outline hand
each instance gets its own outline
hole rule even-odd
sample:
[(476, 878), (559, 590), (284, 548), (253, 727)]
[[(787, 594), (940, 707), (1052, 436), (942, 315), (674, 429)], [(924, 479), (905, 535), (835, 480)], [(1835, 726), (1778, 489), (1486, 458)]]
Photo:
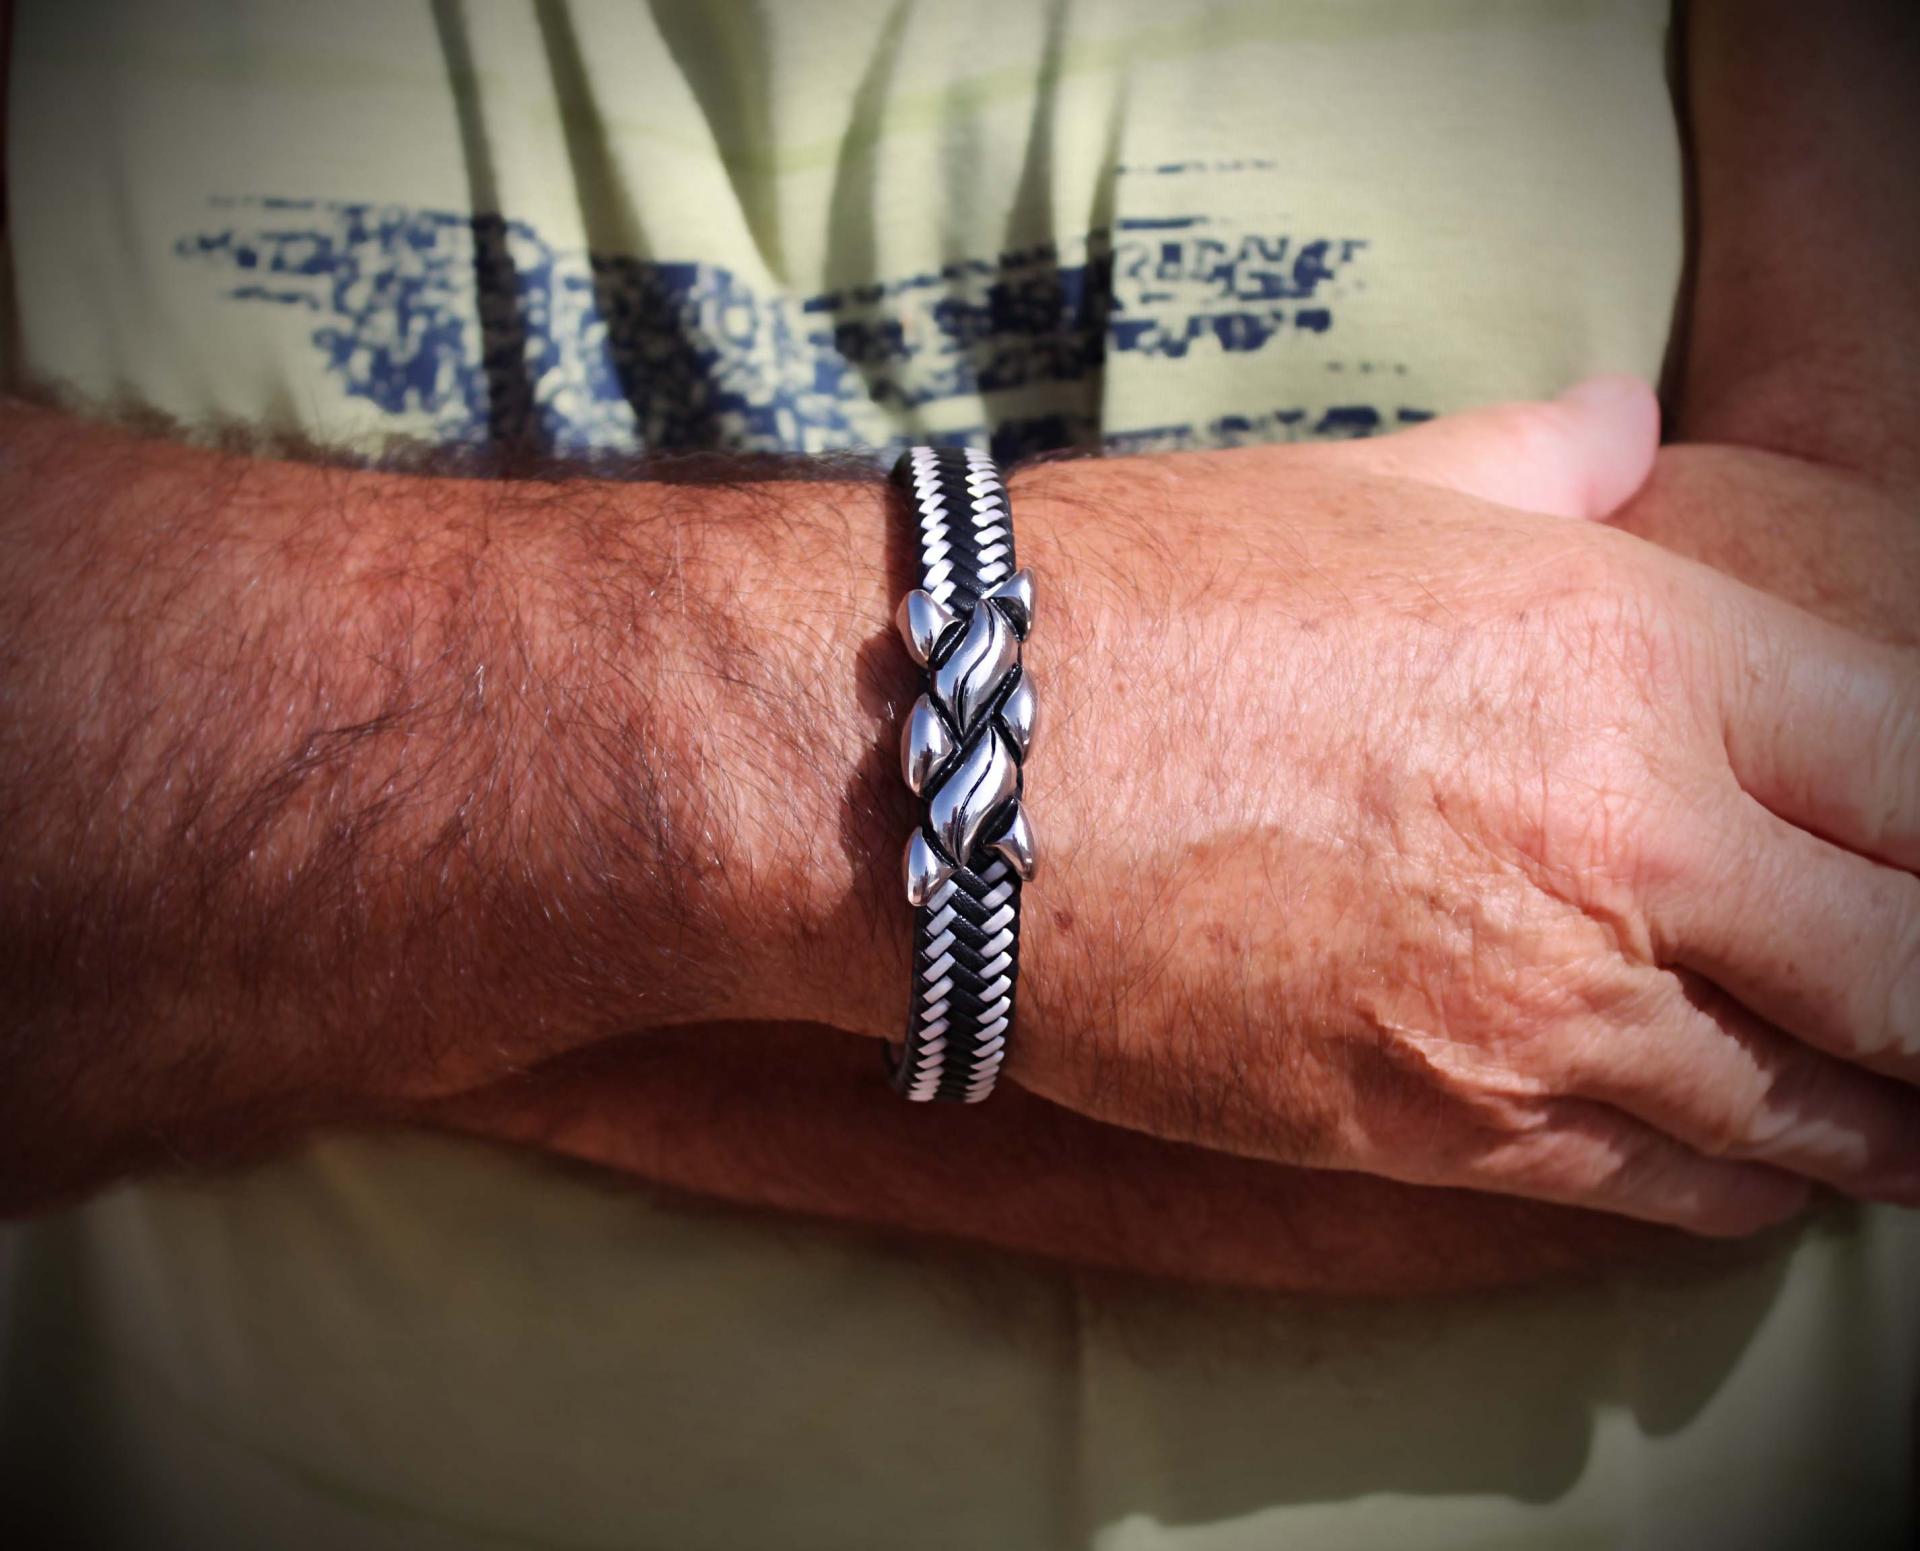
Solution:
[[(1920, 984), (1920, 801), (1920, 681), (1911, 655), (1878, 647), (1607, 527), (1528, 516), (1461, 491), (1505, 495), (1499, 447), (1557, 438), (1585, 408), (1469, 415), (1374, 445), (1197, 454), (1043, 467), (1015, 484), (1047, 614), (1029, 648), (1051, 721), (1028, 781), (1050, 874), (1029, 898), (1017, 1080), (1092, 1117), (1252, 1156), (1589, 1205), (1709, 1232), (1739, 1232), (1794, 1211), (1814, 1178), (1860, 1194), (1920, 1200)], [(1604, 506), (1589, 457), (1570, 479)]]
[(1614, 525), (1702, 562), (1842, 626), (1906, 647), (1920, 644), (1920, 489), (1788, 455), (1738, 446), (1682, 445), (1661, 449), (1647, 483), (1612, 520)]

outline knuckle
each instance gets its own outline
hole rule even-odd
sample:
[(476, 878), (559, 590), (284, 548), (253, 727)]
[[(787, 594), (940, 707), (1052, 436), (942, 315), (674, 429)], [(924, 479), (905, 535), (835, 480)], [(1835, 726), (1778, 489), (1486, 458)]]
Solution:
[(1644, 802), (1632, 816), (1633, 822), (1621, 840), (1619, 860), (1639, 898), (1653, 903), (1668, 898), (1675, 890), (1711, 880), (1733, 889), (1750, 873), (1751, 860), (1746, 848), (1721, 818), (1721, 808), (1712, 796), (1669, 792)]
[[(1516, 801), (1507, 821), (1509, 841), (1534, 882), (1581, 913), (1580, 932), (1603, 929), (1602, 945), (1642, 962), (1651, 950), (1660, 919), (1660, 903), (1688, 880), (1702, 876), (1716, 863), (1708, 827), (1695, 816), (1697, 805), (1677, 791), (1655, 756), (1629, 737), (1599, 734), (1583, 739), (1525, 801)], [(1590, 937), (1569, 946), (1593, 951)]]
[(1579, 800), (1561, 803), (1555, 810), (1555, 831), (1564, 855), (1578, 860), (1578, 871), (1571, 881), (1580, 887), (1566, 890), (1585, 911), (1610, 904), (1616, 913), (1627, 913), (1648, 880), (1682, 866), (1680, 844), (1669, 838), (1665, 804), (1651, 774), (1627, 769), (1617, 769), (1599, 774), (1579, 792)]
[(1582, 541), (1566, 545), (1545, 563), (1546, 610), (1543, 615), (1564, 676), (1575, 676), (1587, 686), (1597, 705), (1610, 707), (1617, 713), (1622, 704), (1666, 710), (1676, 703), (1691, 703), (1700, 668), (1686, 649), (1684, 622), (1639, 559), (1613, 542), (1619, 536), (1601, 527), (1580, 528)]

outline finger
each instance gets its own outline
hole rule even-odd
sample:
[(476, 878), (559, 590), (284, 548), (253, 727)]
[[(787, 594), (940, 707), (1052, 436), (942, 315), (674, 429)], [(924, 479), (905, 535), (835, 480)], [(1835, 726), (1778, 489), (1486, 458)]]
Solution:
[(1913, 1082), (1920, 1082), (1920, 879), (1833, 845), (1771, 813), (1751, 798), (1736, 795), (1725, 818), (1695, 826), (1705, 837), (1693, 863), (1646, 882), (1645, 908), (1659, 959), (1700, 973), (1768, 1022), (1831, 1054)]
[(1907, 869), (1920, 868), (1920, 655), (1873, 643), (1736, 584), (1729, 584), (1730, 609), (1715, 658), (1719, 665), (1726, 755), (1741, 786), (1774, 813), (1852, 850)]
[(1423, 482), (1520, 509), (1576, 518), (1605, 518), (1632, 496), (1649, 475), (1658, 443), (1660, 410), (1651, 389), (1636, 377), (1611, 375), (1589, 378), (1554, 400), (1497, 405), (1453, 414), (1377, 440), (1341, 443), (1317, 450), (1321, 456), (1376, 472)]
[(1568, 1080), (1580, 1096), (1608, 1103), (1709, 1157), (1759, 1163), (1824, 1182), (1853, 1195), (1920, 1204), (1920, 1093), (1813, 1049), (1763, 1022), (1721, 990), (1691, 976), (1670, 976), (1640, 1018), (1589, 1044)]
[(1710, 1158), (1608, 1104), (1570, 1096), (1538, 1100), (1533, 1125), (1473, 1153), (1437, 1183), (1525, 1196), (1627, 1216), (1716, 1237), (1741, 1236), (1786, 1220), (1805, 1208), (1813, 1188), (1807, 1180), (1763, 1165)]

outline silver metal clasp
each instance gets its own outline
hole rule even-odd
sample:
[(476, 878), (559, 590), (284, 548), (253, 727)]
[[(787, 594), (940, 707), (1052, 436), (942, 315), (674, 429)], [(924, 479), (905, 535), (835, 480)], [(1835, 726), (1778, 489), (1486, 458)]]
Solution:
[(909, 788), (927, 801), (927, 820), (909, 840), (903, 862), (907, 898), (914, 907), (923, 906), (959, 867), (967, 866), (980, 843), (1002, 856), (1023, 881), (1033, 878), (1036, 852), (1030, 824), (1021, 802), (1022, 768), (1034, 741), (1038, 703), (1023, 668), (1022, 645), (1034, 618), (1034, 586), (1031, 572), (1023, 569), (984, 593), (969, 609), (958, 611), (920, 588), (905, 595), (895, 616), (908, 651), (929, 673), (929, 689), (916, 700), (902, 727), (901, 770)]

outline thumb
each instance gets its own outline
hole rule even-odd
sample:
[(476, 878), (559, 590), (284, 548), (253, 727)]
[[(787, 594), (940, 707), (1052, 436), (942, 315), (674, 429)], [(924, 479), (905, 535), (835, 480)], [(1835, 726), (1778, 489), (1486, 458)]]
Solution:
[(1553, 400), (1505, 404), (1453, 414), (1375, 441), (1344, 444), (1371, 471), (1424, 482), (1516, 508), (1575, 518), (1605, 518), (1628, 500), (1648, 477), (1658, 445), (1659, 407), (1651, 388), (1638, 378), (1620, 373), (1588, 378)]

